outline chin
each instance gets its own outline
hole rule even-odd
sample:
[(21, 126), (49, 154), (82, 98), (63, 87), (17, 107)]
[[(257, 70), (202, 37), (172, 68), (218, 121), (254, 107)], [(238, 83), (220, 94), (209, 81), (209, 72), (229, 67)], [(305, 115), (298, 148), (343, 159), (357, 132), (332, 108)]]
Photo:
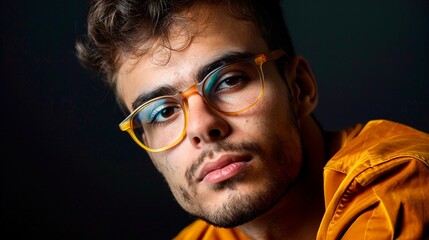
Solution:
[(253, 220), (262, 215), (271, 209), (280, 201), (287, 191), (288, 187), (281, 184), (273, 182), (267, 183), (259, 188), (252, 191), (250, 186), (241, 186), (240, 182), (241, 178), (237, 176), (238, 177), (218, 184), (211, 187), (213, 191), (217, 192), (219, 199), (214, 198), (210, 199), (210, 203), (206, 202), (206, 204), (202, 203), (196, 211), (190, 213), (194, 216), (203, 220), (215, 226), (225, 228), (237, 227), (238, 226)]

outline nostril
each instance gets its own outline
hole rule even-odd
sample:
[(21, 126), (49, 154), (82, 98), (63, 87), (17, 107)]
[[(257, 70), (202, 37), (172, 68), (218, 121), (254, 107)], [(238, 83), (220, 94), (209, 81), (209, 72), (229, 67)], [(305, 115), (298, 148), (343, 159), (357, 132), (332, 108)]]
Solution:
[(204, 136), (195, 136), (191, 138), (193, 143), (193, 144), (197, 145), (202, 143), (203, 142), (207, 142), (216, 141), (222, 138), (222, 131), (219, 129), (213, 129), (209, 131), (208, 134), (204, 134)]
[(194, 144), (199, 144), (201, 141), (202, 140), (198, 137), (193, 137), (193, 140)]
[(212, 129), (211, 131), (210, 129), (209, 135), (211, 138), (216, 139), (220, 137), (221, 135), (221, 131), (218, 129)]

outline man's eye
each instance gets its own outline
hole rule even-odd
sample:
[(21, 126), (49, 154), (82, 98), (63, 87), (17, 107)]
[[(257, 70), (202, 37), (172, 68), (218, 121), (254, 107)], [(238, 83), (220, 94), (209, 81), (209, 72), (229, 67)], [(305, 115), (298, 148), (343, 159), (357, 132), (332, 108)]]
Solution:
[(171, 121), (173, 121), (178, 114), (181, 110), (181, 105), (176, 102), (161, 101), (163, 102), (156, 102), (151, 104), (147, 106), (138, 113), (136, 117), (142, 125), (162, 124)]
[(249, 81), (249, 78), (247, 74), (241, 73), (228, 73), (220, 78), (217, 83), (215, 89), (216, 92), (221, 91), (235, 90), (239, 90), (240, 88), (245, 86)]
[(158, 107), (151, 112), (150, 121), (151, 119), (150, 123), (156, 124), (161, 123), (168, 121), (173, 118), (173, 117), (176, 113), (180, 111), (180, 106), (174, 105), (168, 106), (164, 106), (164, 105)]

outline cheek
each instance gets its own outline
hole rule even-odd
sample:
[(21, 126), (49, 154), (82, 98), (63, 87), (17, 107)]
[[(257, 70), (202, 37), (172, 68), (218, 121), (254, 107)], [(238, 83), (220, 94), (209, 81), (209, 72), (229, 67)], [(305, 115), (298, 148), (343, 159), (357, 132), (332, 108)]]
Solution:
[(165, 179), (169, 185), (177, 183), (182, 182), (185, 170), (185, 166), (186, 166), (185, 162), (181, 159), (173, 158), (174, 154), (170, 154), (170, 156), (169, 156), (165, 154), (156, 153), (152, 153), (150, 154), (149, 154), (153, 164)]
[[(287, 90), (286, 86), (283, 84), (276, 86), (275, 90), (268, 91), (263, 100), (253, 109), (248, 118), (242, 124), (235, 126), (250, 139), (253, 139), (259, 143), (261, 147), (267, 150), (267, 152), (271, 152), (273, 147), (273, 142), (276, 139), (282, 139), (286, 136), (290, 137), (292, 131), (298, 128), (294, 117), (290, 102), (288, 100)], [(284, 143), (287, 145), (292, 144), (289, 142)], [(295, 141), (290, 139), (287, 141)]]
[(187, 209), (191, 209), (194, 204), (194, 197), (195, 193), (192, 194), (193, 191), (189, 189), (189, 184), (185, 177), (187, 159), (191, 159), (192, 158), (187, 158), (182, 153), (180, 158), (172, 157), (178, 155), (170, 152), (169, 157), (164, 156), (151, 157), (153, 163), (157, 169), (162, 175), (167, 183), (171, 192), (177, 201), (183, 208)]
[(258, 105), (255, 106), (252, 112), (252, 115), (259, 116), (258, 119), (259, 124), (269, 125), (271, 129), (271, 127), (277, 128), (286, 125), (290, 122), (291, 116), (293, 116), (293, 110), (290, 102), (288, 96), (289, 96), (289, 92), (285, 83), (281, 82), (280, 83), (278, 79), (277, 82), (271, 83), (266, 84), (266, 89), (264, 97), (261, 100)]
[(280, 125), (284, 125), (288, 122), (290, 122), (290, 119), (294, 119), (295, 113), (295, 108), (291, 100), (290, 93), (286, 84), (281, 78), (277, 79), (267, 86), (266, 96), (266, 101), (264, 102), (265, 116), (273, 122), (275, 126)]

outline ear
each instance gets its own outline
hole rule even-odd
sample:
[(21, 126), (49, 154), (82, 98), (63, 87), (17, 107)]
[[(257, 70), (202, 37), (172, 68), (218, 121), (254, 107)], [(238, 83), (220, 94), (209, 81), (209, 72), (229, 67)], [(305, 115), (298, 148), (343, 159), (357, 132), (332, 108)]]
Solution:
[(296, 115), (298, 119), (308, 116), (310, 116), (316, 107), (318, 102), (318, 94), (316, 82), (314, 76), (308, 63), (306, 59), (301, 56), (295, 56), (287, 65), (285, 74), (290, 86), (296, 107)]

